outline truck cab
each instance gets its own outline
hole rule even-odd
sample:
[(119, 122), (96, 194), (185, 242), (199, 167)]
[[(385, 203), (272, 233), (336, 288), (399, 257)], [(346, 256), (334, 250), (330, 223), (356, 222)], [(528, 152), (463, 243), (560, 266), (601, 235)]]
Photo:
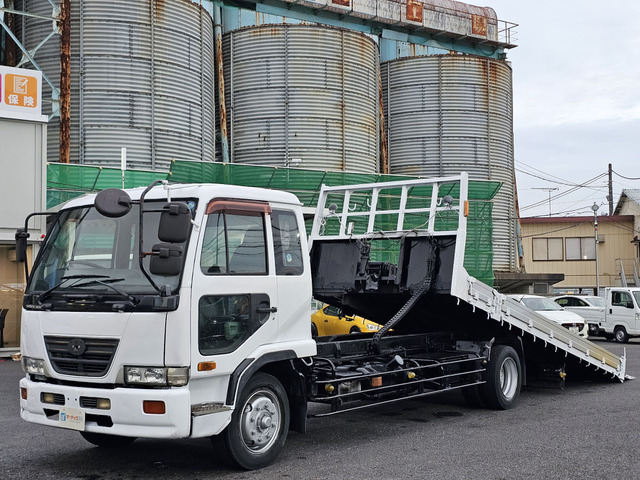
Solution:
[[(31, 422), (79, 430), (88, 441), (98, 444), (125, 442), (138, 436), (174, 438), (211, 436), (220, 433), (230, 421), (238, 395), (251, 373), (268, 363), (277, 375), (285, 375), (287, 360), (315, 355), (317, 347), (311, 336), (308, 310), (311, 298), (311, 278), (301, 206), (296, 196), (287, 193), (221, 185), (191, 185), (140, 189), (88, 195), (67, 203), (53, 220), (31, 276), (24, 299), (21, 346), (26, 377), (21, 380), (21, 416)], [(275, 413), (263, 418), (264, 430), (280, 428)], [(268, 396), (252, 400), (270, 407), (279, 401)]]

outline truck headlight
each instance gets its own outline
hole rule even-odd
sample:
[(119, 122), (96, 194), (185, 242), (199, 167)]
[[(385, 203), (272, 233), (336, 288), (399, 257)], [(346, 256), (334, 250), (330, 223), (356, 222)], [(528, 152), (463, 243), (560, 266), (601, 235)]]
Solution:
[(188, 367), (158, 367), (136, 366), (124, 367), (124, 378), (126, 384), (135, 385), (160, 386), (185, 386), (188, 382)]
[(39, 359), (23, 356), (22, 359), (22, 366), (24, 371), (28, 374), (42, 376), (46, 376), (46, 367), (44, 359)]

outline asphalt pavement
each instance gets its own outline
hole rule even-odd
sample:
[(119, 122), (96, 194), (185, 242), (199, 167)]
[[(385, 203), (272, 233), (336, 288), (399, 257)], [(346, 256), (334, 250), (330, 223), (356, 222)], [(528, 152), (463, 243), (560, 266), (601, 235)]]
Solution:
[(608, 342), (598, 342), (620, 356), (626, 346), (628, 373), (639, 378), (625, 383), (593, 381), (568, 382), (564, 389), (524, 389), (518, 407), (507, 411), (476, 409), (467, 406), (458, 392), (330, 417), (309, 419), (307, 434), (290, 433), (284, 450), (273, 465), (256, 472), (237, 471), (219, 463), (208, 439), (166, 440), (140, 439), (123, 450), (98, 448), (87, 443), (77, 432), (34, 425), (22, 421), (19, 414), (18, 382), (23, 374), (19, 363), (8, 359), (0, 362), (0, 467), (1, 479), (80, 479), (84, 480), (133, 479), (332, 479), (579, 479), (637, 479), (640, 475), (640, 339), (624, 345)]

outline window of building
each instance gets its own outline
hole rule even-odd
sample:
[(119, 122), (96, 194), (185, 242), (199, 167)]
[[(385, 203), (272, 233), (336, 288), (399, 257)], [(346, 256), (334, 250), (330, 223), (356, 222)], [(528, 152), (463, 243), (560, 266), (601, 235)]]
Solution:
[(533, 238), (533, 261), (559, 261), (563, 260), (563, 245), (562, 238)]
[(574, 237), (565, 239), (565, 244), (566, 260), (595, 260), (595, 239), (592, 237)]

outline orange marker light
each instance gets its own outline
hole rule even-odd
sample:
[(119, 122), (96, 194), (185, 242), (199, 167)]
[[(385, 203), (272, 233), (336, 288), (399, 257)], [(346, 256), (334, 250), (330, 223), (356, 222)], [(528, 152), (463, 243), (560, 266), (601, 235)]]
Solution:
[(374, 387), (378, 387), (382, 386), (382, 377), (372, 377), (371, 380), (371, 386)]
[(165, 414), (166, 410), (165, 403), (162, 401), (143, 401), (143, 409), (144, 413), (149, 414)]
[(210, 371), (216, 369), (216, 363), (211, 361), (209, 362), (200, 362), (198, 365), (198, 371)]
[(23, 400), (27, 400), (28, 396), (27, 389), (25, 388), (20, 388), (21, 396), (21, 397)]
[(464, 216), (467, 217), (469, 216), (469, 202), (467, 199), (464, 203)]

